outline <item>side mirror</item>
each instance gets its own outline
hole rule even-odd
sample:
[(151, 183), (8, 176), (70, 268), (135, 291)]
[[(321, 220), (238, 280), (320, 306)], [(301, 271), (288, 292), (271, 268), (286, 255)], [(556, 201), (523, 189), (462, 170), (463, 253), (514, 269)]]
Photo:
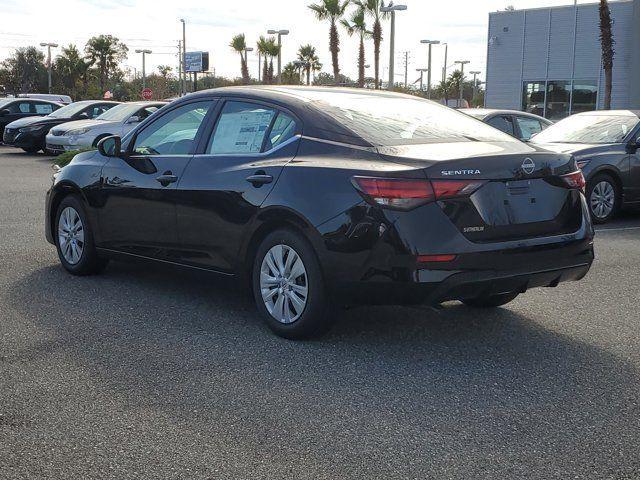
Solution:
[(635, 138), (629, 141), (628, 145), (627, 146), (627, 152), (630, 153), (635, 154), (640, 148), (640, 135)]
[(128, 124), (139, 123), (141, 120), (139, 116), (135, 115), (128, 119), (126, 123)]
[(5, 116), (10, 114), (12, 112), (8, 109), (3, 109), (1, 110), (0, 111), (0, 116)]
[(121, 146), (121, 138), (118, 136), (109, 136), (99, 141), (97, 145), (99, 151), (101, 155), (108, 157), (119, 157), (122, 155)]

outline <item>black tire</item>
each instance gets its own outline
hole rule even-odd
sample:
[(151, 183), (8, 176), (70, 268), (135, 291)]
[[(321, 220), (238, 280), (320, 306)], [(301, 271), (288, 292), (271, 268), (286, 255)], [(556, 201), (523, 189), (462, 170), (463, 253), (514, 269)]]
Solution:
[[(595, 175), (592, 179), (589, 180), (586, 191), (586, 198), (590, 214), (593, 222), (597, 224), (603, 224), (611, 220), (617, 213), (620, 207), (621, 201), (621, 193), (619, 185), (611, 175), (604, 173)], [(600, 190), (604, 184), (609, 185), (613, 192), (613, 205), (612, 210), (603, 215), (601, 211), (598, 211), (594, 204), (595, 199), (591, 199), (597, 186)]]
[[(108, 264), (108, 260), (98, 256), (95, 246), (92, 230), (81, 199), (76, 195), (69, 195), (63, 199), (57, 209), (53, 233), (58, 254), (62, 266), (71, 274), (81, 276), (97, 274), (103, 271)], [(74, 263), (68, 260), (63, 252), (60, 244), (59, 227), (62, 213), (70, 206), (78, 215), (82, 223), (82, 228), (84, 235), (81, 254), (78, 261)]]
[[(281, 229), (270, 233), (261, 243), (258, 248), (253, 262), (252, 275), (252, 287), (257, 308), (266, 323), (273, 332), (281, 337), (294, 340), (307, 339), (320, 336), (331, 328), (332, 316), (325, 315), (327, 307), (327, 301), (323, 276), (316, 254), (311, 244), (301, 235), (291, 230)], [(307, 294), (306, 303), (302, 312), (297, 319), (291, 323), (283, 323), (275, 318), (269, 311), (262, 296), (260, 281), (262, 264), (265, 257), (270, 250), (279, 245), (283, 245), (293, 250), (300, 258), (306, 271), (306, 280)], [(275, 298), (281, 295), (276, 293)]]
[(22, 148), (23, 151), (30, 154), (34, 154), (38, 153), (41, 149), (40, 147), (31, 147), (27, 148)]
[(470, 307), (477, 308), (494, 308), (502, 306), (507, 304), (514, 300), (520, 293), (508, 293), (504, 294), (480, 297), (472, 299), (465, 299), (461, 300), (464, 304)]

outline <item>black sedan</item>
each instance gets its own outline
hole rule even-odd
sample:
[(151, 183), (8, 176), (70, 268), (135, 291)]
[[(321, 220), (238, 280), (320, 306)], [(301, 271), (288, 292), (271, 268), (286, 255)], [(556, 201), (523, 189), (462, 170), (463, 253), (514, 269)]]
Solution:
[(588, 181), (586, 190), (589, 208), (594, 222), (603, 223), (609, 221), (620, 208), (632, 208), (640, 206), (640, 111), (597, 111), (577, 114), (563, 120), (536, 136), (532, 142), (541, 147), (553, 151), (573, 155)]
[(92, 119), (100, 115), (120, 103), (118, 102), (99, 100), (81, 101), (70, 104), (43, 117), (28, 117), (12, 122), (5, 127), (3, 138), (3, 143), (20, 148), (29, 153), (35, 153), (45, 148), (46, 136), (53, 127), (70, 121)]
[(100, 141), (98, 151), (82, 153), (56, 174), (46, 200), (46, 237), (57, 249), (62, 266), (75, 275), (99, 273), (110, 259), (143, 259), (200, 269), (249, 280), (259, 312), (275, 333), (288, 338), (305, 338), (326, 331), (335, 315), (327, 314), (332, 306), (350, 304), (434, 304), (457, 299), (472, 307), (502, 306), (532, 287), (556, 287), (560, 282), (582, 279), (593, 261), (592, 228), (583, 192), (584, 179), (571, 156), (536, 149), (463, 114), (417, 97), (361, 90), (281, 87), (240, 87), (199, 92), (176, 101), (160, 110), (123, 138), (109, 137)]
[(10, 123), (28, 117), (40, 117), (48, 115), (61, 108), (62, 104), (44, 100), (24, 98), (0, 98), (0, 139), (2, 139), (5, 127)]
[(523, 141), (528, 141), (543, 130), (552, 125), (553, 122), (537, 115), (520, 111), (510, 110), (486, 109), (460, 109), (461, 112), (474, 117), (494, 127)]

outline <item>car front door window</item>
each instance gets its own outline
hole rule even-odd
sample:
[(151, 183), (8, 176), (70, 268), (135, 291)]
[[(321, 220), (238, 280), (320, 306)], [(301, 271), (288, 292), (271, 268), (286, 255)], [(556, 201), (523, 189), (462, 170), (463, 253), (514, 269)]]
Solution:
[(194, 153), (196, 137), (205, 117), (212, 105), (211, 100), (186, 104), (164, 115), (149, 125), (137, 135), (132, 149), (134, 154), (145, 155), (180, 155)]
[(494, 117), (493, 117), (487, 121), (488, 124), (510, 135), (515, 136), (515, 130), (512, 117), (507, 115), (499, 115)]

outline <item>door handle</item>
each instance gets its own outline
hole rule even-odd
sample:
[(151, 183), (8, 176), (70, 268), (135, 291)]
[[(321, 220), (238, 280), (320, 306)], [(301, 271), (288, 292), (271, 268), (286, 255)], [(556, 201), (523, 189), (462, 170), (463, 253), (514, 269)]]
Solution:
[(262, 173), (257, 173), (250, 176), (245, 179), (255, 187), (258, 187), (262, 185), (272, 183), (273, 181), (273, 176)]
[(174, 183), (178, 181), (178, 177), (170, 172), (165, 172), (165, 173), (157, 177), (156, 180), (163, 186), (167, 186), (172, 183)]

